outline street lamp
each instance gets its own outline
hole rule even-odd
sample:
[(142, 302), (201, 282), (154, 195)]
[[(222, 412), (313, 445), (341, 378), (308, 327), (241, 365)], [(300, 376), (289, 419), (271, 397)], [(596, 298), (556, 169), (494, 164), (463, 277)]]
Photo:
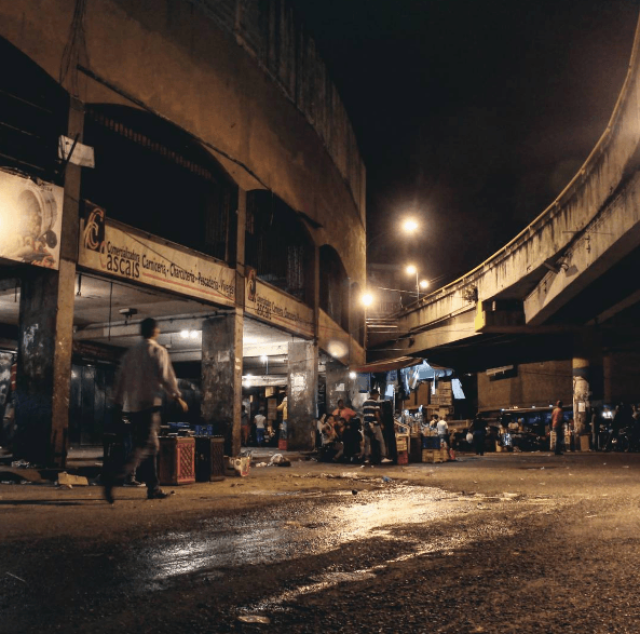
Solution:
[(408, 218), (404, 220), (402, 225), (403, 231), (410, 234), (415, 233), (419, 226), (418, 222), (413, 218)]
[(416, 281), (416, 287), (417, 299), (419, 302), (420, 296), (420, 288), (425, 289), (429, 286), (429, 281), (424, 279), (419, 281), (419, 273), (418, 269), (414, 264), (409, 264), (406, 269), (407, 274), (411, 275), (415, 275)]

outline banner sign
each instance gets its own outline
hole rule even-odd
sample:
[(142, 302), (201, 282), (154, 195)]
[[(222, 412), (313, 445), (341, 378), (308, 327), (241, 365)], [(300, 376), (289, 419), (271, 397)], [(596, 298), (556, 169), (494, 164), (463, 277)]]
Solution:
[(59, 260), (63, 202), (63, 188), (48, 183), (36, 182), (22, 176), (0, 171), (0, 258), (33, 265), (55, 269), (59, 269)]
[(365, 355), (363, 347), (351, 338), (349, 334), (345, 331), (324, 311), (320, 309), (319, 314), (319, 347), (336, 359), (346, 364), (355, 364), (359, 365), (365, 363)]
[(85, 203), (87, 214), (82, 229), (79, 259), (79, 265), (109, 275), (142, 283), (228, 306), (235, 306), (235, 271), (223, 264), (191, 254), (148, 237), (120, 223), (106, 219), (104, 210), (90, 203)]
[(294, 334), (309, 337), (314, 337), (313, 316), (313, 310), (300, 301), (258, 279), (254, 269), (247, 270), (245, 282), (245, 313), (283, 328)]

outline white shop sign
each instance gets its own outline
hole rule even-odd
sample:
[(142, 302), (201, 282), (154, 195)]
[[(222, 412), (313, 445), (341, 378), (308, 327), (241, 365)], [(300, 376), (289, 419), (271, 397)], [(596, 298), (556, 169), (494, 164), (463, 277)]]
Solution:
[(104, 209), (87, 204), (87, 218), (83, 223), (78, 264), (86, 268), (120, 278), (135, 281), (228, 306), (235, 306), (235, 271), (225, 265), (204, 257), (197, 256), (149, 237), (116, 222), (106, 219)]

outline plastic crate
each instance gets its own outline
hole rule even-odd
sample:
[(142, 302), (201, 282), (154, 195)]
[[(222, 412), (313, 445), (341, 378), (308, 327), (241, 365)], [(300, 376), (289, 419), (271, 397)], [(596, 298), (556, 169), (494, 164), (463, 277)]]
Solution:
[(441, 444), (438, 436), (434, 435), (432, 436), (422, 436), (422, 449), (440, 449)]
[(405, 465), (409, 463), (409, 452), (407, 451), (398, 451), (397, 456), (397, 464), (400, 465)]
[(278, 442), (278, 449), (282, 451), (287, 451), (288, 444), (286, 439), (279, 439)]
[(169, 485), (190, 484), (195, 482), (195, 439), (191, 437), (161, 437), (160, 442), (158, 475), (161, 484)]
[(206, 425), (194, 425), (194, 429), (196, 436), (214, 436), (213, 424), (208, 424)]
[(103, 436), (103, 461), (104, 469), (112, 473), (118, 470), (124, 464), (125, 456), (125, 450), (121, 435), (117, 434), (105, 433)]
[(195, 437), (195, 470), (196, 480), (200, 482), (207, 482), (220, 481), (224, 480), (225, 473), (224, 454), (224, 437), (213, 438), (209, 436)]

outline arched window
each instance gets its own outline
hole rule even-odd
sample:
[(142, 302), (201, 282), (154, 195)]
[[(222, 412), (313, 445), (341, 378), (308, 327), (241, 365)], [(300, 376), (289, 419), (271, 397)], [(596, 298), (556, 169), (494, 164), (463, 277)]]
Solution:
[(320, 248), (320, 308), (324, 311), (347, 332), (349, 331), (349, 292), (348, 279), (340, 257), (335, 249), (327, 244)]
[(297, 214), (280, 199), (271, 193), (263, 190), (256, 190), (247, 193), (247, 217), (245, 251), (245, 263), (256, 269), (259, 278), (283, 290), (308, 304), (312, 302), (314, 245), (309, 233)]
[(69, 100), (66, 91), (38, 65), (7, 41), (0, 37), (0, 58), (2, 62), (2, 72), (0, 76), (0, 166), (12, 168), (47, 181), (61, 182), (61, 163), (58, 158), (58, 137), (66, 133), (68, 125)]
[(83, 172), (82, 197), (106, 209), (107, 216), (230, 263), (235, 263), (237, 188), (210, 154), (195, 140), (182, 130), (149, 113), (121, 106), (89, 105), (86, 111), (84, 141), (95, 148), (96, 169)]

